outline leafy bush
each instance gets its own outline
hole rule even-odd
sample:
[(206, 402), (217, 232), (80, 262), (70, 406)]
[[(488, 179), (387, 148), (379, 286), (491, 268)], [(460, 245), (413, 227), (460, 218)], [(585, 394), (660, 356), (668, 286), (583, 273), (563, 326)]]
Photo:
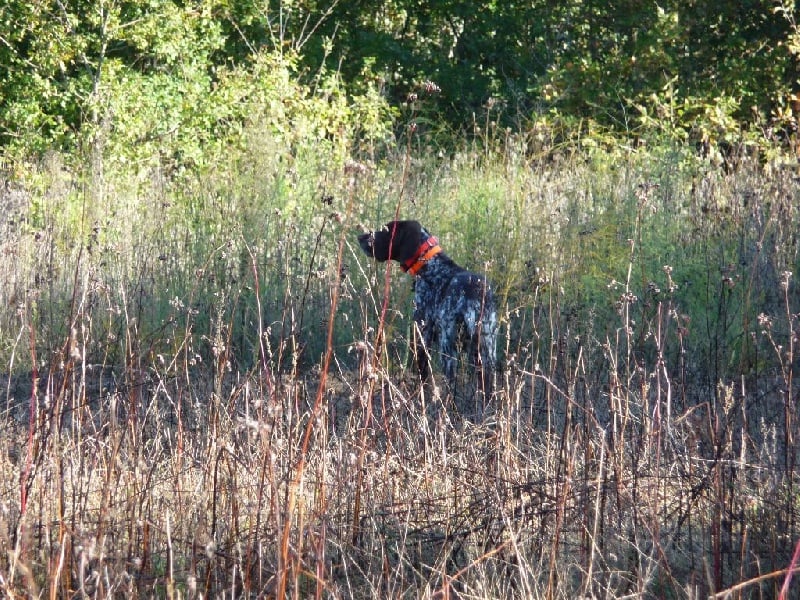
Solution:
[[(329, 240), (331, 212), (342, 209), (349, 187), (345, 166), (352, 156), (381, 155), (392, 128), (390, 112), (379, 95), (347, 96), (335, 74), (320, 72), (312, 85), (299, 83), (291, 56), (264, 55), (255, 57), (249, 66), (219, 73), (215, 84), (199, 71), (189, 71), (183, 79), (159, 75), (137, 76), (109, 61), (99, 94), (104, 112), (99, 127), (83, 131), (91, 137), (85, 151), (51, 157), (28, 171), (23, 182), (30, 204), (9, 235), (16, 252), (25, 257), (8, 274), (7, 294), (19, 300), (24, 314), (45, 324), (38, 342), (51, 351), (64, 341), (77, 318), (74, 294), (87, 294), (110, 312), (94, 309), (83, 316), (115, 337), (133, 313), (143, 340), (173, 330), (166, 338), (179, 347), (187, 333), (209, 336), (212, 316), (236, 327), (234, 338), (251, 352), (237, 358), (251, 364), (257, 342), (255, 297), (238, 286), (245, 281), (266, 296), (262, 300), (273, 317), (301, 293), (317, 298), (318, 278), (307, 281), (308, 273), (331, 268), (330, 261), (315, 250), (313, 229)], [(110, 357), (104, 348), (91, 360), (122, 360), (119, 346)], [(15, 330), (18, 317), (13, 312), (3, 315), (6, 330)], [(145, 352), (165, 352), (154, 340)], [(48, 306), (46, 316), (38, 306)]]

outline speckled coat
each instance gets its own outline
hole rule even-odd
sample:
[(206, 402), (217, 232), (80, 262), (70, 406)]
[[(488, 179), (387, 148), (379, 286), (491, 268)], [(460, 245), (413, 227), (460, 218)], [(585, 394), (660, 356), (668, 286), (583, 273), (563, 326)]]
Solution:
[(435, 238), (416, 221), (392, 221), (378, 231), (365, 233), (359, 236), (359, 243), (365, 253), (381, 262), (392, 259), (398, 261), (406, 271), (415, 276), (415, 304), (414, 319), (421, 332), (425, 350), (415, 349), (421, 376), (426, 380), (430, 375), (428, 353), (437, 343), (445, 376), (452, 388), (458, 368), (458, 341), (466, 342), (465, 349), (471, 360), (470, 364), (481, 368), (480, 388), (487, 394), (491, 393), (496, 361), (497, 315), (491, 286), (483, 276), (460, 267), (440, 249)]

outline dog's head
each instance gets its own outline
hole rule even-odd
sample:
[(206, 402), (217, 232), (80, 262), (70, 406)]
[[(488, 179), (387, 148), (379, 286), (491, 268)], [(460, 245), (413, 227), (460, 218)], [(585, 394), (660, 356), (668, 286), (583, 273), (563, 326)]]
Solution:
[(392, 221), (379, 230), (361, 234), (358, 238), (362, 250), (369, 256), (380, 262), (384, 262), (388, 260), (395, 260), (402, 263), (413, 257), (423, 243), (431, 236), (417, 221), (410, 220)]

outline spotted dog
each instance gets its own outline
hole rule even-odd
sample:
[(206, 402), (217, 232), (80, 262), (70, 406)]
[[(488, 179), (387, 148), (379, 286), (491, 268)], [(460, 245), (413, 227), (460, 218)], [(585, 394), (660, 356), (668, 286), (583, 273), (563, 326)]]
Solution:
[(460, 267), (443, 252), (436, 239), (418, 221), (391, 221), (380, 230), (361, 234), (358, 238), (362, 250), (369, 256), (380, 262), (391, 260), (399, 262), (403, 270), (414, 277), (415, 302), (414, 319), (422, 334), (424, 349), (415, 348), (420, 375), (424, 381), (430, 377), (428, 352), (437, 341), (444, 372), (452, 391), (454, 387), (458, 363), (457, 351), (459, 342), (464, 342), (473, 364), (480, 367), (480, 387), (487, 396), (491, 394), (495, 365), (497, 329), (497, 315), (491, 286), (483, 276)]

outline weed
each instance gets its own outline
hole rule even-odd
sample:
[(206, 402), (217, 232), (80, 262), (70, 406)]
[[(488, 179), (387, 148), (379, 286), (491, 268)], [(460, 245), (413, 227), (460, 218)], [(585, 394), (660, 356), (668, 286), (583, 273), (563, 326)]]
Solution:
[[(400, 153), (293, 143), (269, 150), (258, 135), (279, 136), (263, 122), (234, 150), (192, 178), (152, 171), (75, 169), (54, 159), (20, 192), (29, 195), (2, 223), (0, 342), (5, 395), (0, 463), (0, 589), (7, 594), (126, 596), (505, 597), (641, 596), (694, 598), (749, 588), (774, 596), (785, 581), (798, 533), (796, 332), (797, 328), (798, 204), (791, 174), (744, 166), (727, 173), (677, 151), (579, 150), (533, 156), (515, 137), (447, 157), (423, 153), (413, 137)], [(410, 283), (401, 273), (365, 260), (354, 245), (354, 232), (399, 214), (429, 222), (458, 262), (486, 273), (498, 290), (502, 313), (502, 382), (483, 423), (466, 422), (434, 388), (421, 387), (408, 361)]]

